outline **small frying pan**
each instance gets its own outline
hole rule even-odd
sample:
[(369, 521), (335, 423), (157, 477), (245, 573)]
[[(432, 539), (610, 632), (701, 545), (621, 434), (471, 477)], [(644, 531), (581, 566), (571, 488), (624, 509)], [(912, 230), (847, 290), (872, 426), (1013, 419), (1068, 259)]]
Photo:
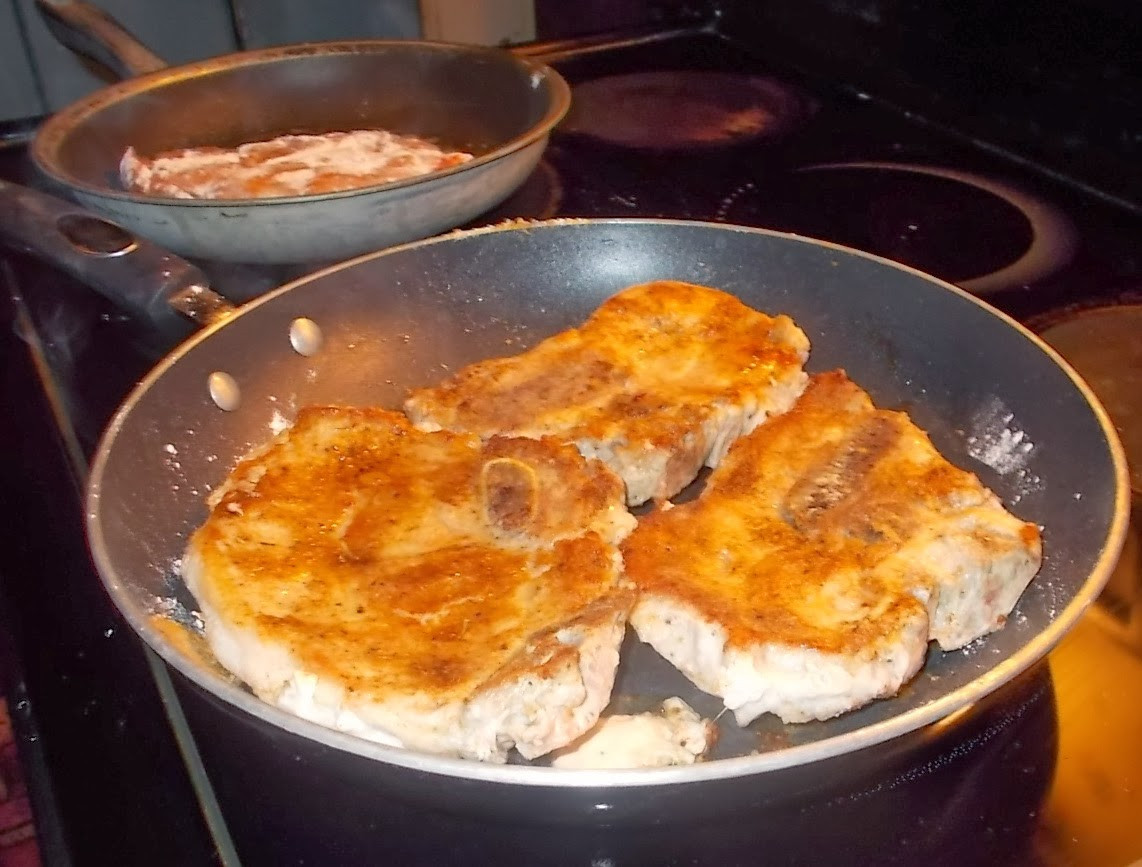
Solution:
[[(135, 233), (189, 258), (265, 264), (328, 262), (430, 235), (462, 224), (500, 203), (528, 177), (545, 148), (549, 133), (570, 107), (570, 91), (565, 81), (551, 68), (500, 49), (406, 40), (313, 43), (238, 53), (170, 68), (94, 6), (61, 0), (39, 0), (39, 6), (60, 40), (120, 74), (140, 75), (99, 91), (60, 111), (42, 126), (30, 150), (36, 165), (73, 199)], [(145, 155), (188, 146), (232, 146), (288, 133), (318, 133), (369, 128), (412, 134), (476, 155), (475, 159), (443, 172), (371, 187), (326, 194), (246, 200), (196, 200), (148, 196), (125, 191), (118, 177), (119, 162), (128, 145)]]
[[(1114, 566), (1125, 536), (1129, 485), (1122, 448), (1107, 416), (1087, 386), (1055, 353), (1022, 326), (952, 285), (880, 258), (797, 236), (719, 224), (662, 220), (556, 220), (459, 232), (390, 249), (320, 271), (232, 310), (208, 291), (200, 273), (142, 242), (112, 258), (75, 249), (60, 230), (86, 219), (74, 207), (0, 183), (0, 229), (21, 245), (55, 257), (107, 290), (134, 290), (134, 310), (159, 309), (171, 296), (199, 301), (214, 323), (179, 346), (134, 389), (111, 422), (94, 458), (87, 499), (89, 540), (96, 565), (114, 602), (141, 637), (215, 706), (222, 724), (255, 729), (266, 749), (287, 757), (317, 744), (325, 770), (364, 793), (513, 821), (661, 822), (739, 809), (837, 778), (837, 760), (870, 773), (868, 755), (932, 724), (950, 725), (952, 714), (994, 691), (1045, 655), (1096, 597)], [(711, 761), (687, 767), (615, 771), (571, 771), (528, 765), (496, 766), (390, 748), (299, 719), (259, 700), (224, 674), (163, 616), (192, 608), (176, 568), (188, 535), (206, 516), (204, 498), (237, 460), (307, 403), (398, 406), (407, 389), (435, 382), (468, 362), (515, 352), (581, 321), (604, 299), (627, 285), (664, 277), (722, 287), (758, 309), (790, 314), (812, 339), (811, 370), (843, 368), (883, 407), (906, 408), (948, 459), (980, 476), (1017, 515), (1044, 527), (1045, 562), (1003, 629), (961, 652), (931, 651), (922, 673), (898, 695), (826, 722), (786, 726), (769, 716), (741, 729), (723, 715), (718, 750)], [(719, 702), (697, 690), (646, 646), (628, 637), (614, 699), (623, 708), (679, 695), (704, 715), (716, 715)], [(169, 276), (141, 283), (138, 276), (153, 268)]]

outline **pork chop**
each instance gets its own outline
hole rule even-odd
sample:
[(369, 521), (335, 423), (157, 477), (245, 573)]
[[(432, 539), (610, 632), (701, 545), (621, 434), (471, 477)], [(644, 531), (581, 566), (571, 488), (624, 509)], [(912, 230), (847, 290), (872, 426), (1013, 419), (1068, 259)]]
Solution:
[(375, 129), (332, 132), (314, 135), (291, 134), (231, 147), (202, 146), (165, 151), (147, 157), (128, 147), (120, 162), (120, 179), (128, 190), (156, 196), (201, 199), (241, 199), (322, 194), (383, 184), (447, 169), (471, 160), (473, 155), (463, 152), (447, 152), (425, 139)]
[(471, 364), (438, 386), (412, 391), (404, 408), (420, 429), (469, 431), (484, 436), (503, 434), (532, 437), (550, 435), (576, 444), (584, 455), (602, 459), (624, 479), (628, 505), (672, 497), (695, 478), (703, 465), (716, 466), (732, 441), (773, 415), (789, 409), (808, 381), (802, 367), (809, 351), (809, 340), (788, 316), (769, 317), (720, 290), (674, 281), (659, 281), (627, 288), (605, 301), (582, 326), (556, 334), (520, 355)]
[(793, 409), (735, 442), (697, 500), (647, 515), (623, 545), (627, 573), (640, 591), (630, 622), (639, 635), (704, 691), (720, 696), (742, 725), (769, 711), (789, 723), (828, 718), (897, 692), (922, 666), (930, 638), (947, 651), (999, 628), (1042, 562), (1039, 530), (1006, 512), (998, 498), (973, 475), (948, 463), (904, 413), (876, 410), (868, 396), (840, 372), (817, 375)]
[(623, 506), (622, 483), (607, 467), (556, 441), (416, 431), (402, 414), (378, 409), (319, 407), (302, 409), (294, 425), (241, 462), (211, 499), (211, 513), (189, 541), (182, 574), (201, 606), (207, 640), (219, 662), (266, 701), (328, 726), (408, 748), (502, 763), (512, 745), (528, 759), (564, 745), (592, 727), (609, 698), (633, 592), (622, 583), (618, 543), (636, 523)]

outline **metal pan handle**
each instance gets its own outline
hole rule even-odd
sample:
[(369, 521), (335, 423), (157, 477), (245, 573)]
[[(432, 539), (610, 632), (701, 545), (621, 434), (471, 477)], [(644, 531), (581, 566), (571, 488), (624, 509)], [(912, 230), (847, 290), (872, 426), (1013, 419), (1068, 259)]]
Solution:
[(89, 3), (70, 0), (36, 0), (36, 4), (49, 30), (58, 41), (75, 53), (105, 67), (122, 80), (166, 68), (168, 64), (149, 49), (109, 14)]
[(0, 240), (10, 247), (29, 253), (58, 267), (101, 293), (129, 314), (138, 317), (165, 334), (186, 336), (187, 319), (204, 326), (232, 314), (234, 306), (209, 288), (207, 277), (196, 266), (108, 221), (70, 203), (41, 192), (0, 180)]

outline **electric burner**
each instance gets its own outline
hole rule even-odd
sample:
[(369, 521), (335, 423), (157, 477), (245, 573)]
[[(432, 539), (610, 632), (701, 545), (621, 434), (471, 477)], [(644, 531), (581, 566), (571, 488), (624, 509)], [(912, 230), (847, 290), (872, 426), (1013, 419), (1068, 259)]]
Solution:
[(1033, 283), (1064, 267), (1074, 255), (1076, 234), (1069, 218), (1044, 201), (1002, 181), (959, 170), (926, 165), (879, 162), (851, 162), (813, 165), (786, 174), (747, 181), (722, 201), (715, 216), (720, 221), (772, 228), (831, 241), (889, 258), (955, 283), (977, 295)]
[(799, 125), (812, 111), (811, 103), (788, 85), (766, 77), (709, 71), (652, 71), (592, 79), (574, 87), (571, 111), (559, 130), (565, 133), (577, 133), (624, 147), (662, 150), (719, 147), (776, 137)]

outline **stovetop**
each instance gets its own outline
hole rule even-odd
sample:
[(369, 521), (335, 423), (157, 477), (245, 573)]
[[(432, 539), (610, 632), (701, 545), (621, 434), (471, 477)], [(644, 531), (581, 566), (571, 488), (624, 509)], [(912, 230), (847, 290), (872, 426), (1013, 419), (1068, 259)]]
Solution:
[[(112, 608), (86, 558), (77, 496), (98, 434), (127, 389), (172, 346), (54, 271), (16, 255), (0, 256), (10, 336), (4, 345), (5, 392), (21, 411), (19, 429), (5, 425), (4, 488), (21, 494), (6, 516), (15, 545), (4, 562), (4, 612), (14, 631), (16, 713), (45, 849), (52, 861), (140, 863), (363, 863), (737, 863), (1126, 864), (1142, 855), (1142, 747), (1142, 683), (1136, 551), (1112, 580), (1113, 604), (1098, 604), (1049, 659), (966, 712), (893, 747), (877, 770), (854, 781), (824, 779), (814, 796), (715, 822), (620, 830), (504, 827), (348, 796), (320, 773), (322, 750), (301, 744), (268, 753), (242, 729), (220, 725), (218, 710), (144, 650)], [(1142, 218), (1055, 176), (950, 135), (848, 82), (843, 85), (761, 56), (706, 29), (579, 50), (572, 41), (549, 59), (575, 87), (575, 109), (552, 139), (541, 165), (518, 192), (476, 224), (555, 216), (661, 216), (758, 225), (822, 237), (898, 259), (960, 284), (1017, 318), (1047, 329), (1080, 308), (1128, 308), (1142, 299)], [(240, 301), (305, 272), (309, 267), (253, 268), (203, 263), (218, 289)], [(0, 174), (35, 183), (21, 153), (0, 153)]]

